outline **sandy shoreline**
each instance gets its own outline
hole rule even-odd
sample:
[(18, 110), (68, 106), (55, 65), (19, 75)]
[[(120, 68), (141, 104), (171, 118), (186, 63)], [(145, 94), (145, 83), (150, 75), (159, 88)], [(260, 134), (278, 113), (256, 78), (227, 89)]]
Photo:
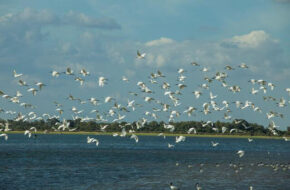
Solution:
[[(180, 136), (180, 135), (188, 137), (204, 137), (223, 138), (244, 138), (263, 139), (283, 139), (282, 137), (268, 136), (259, 136), (239, 135), (230, 135), (210, 134), (192, 134), (172, 133), (162, 133), (166, 136)], [(116, 133), (120, 134), (120, 132), (87, 132), (83, 131), (71, 132), (66, 131), (60, 132), (54, 132), (56, 131), (44, 133), (43, 131), (38, 131), (35, 133), (33, 131), (33, 134), (56, 134), (73, 135), (113, 135), (111, 134)], [(133, 134), (135, 134), (141, 136), (157, 136), (161, 133), (139, 133), (137, 132)], [(23, 131), (10, 131), (5, 133), (9, 134), (20, 134), (25, 132)], [(129, 136), (132, 133), (128, 133)]]

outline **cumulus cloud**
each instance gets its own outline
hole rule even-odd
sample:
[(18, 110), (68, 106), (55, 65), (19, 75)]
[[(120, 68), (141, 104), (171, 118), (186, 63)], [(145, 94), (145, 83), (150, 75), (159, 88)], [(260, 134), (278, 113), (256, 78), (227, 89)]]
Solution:
[(55, 22), (56, 22), (57, 18), (56, 16), (46, 10), (37, 11), (29, 8), (26, 8), (21, 12), (13, 14), (11, 13), (4, 15), (0, 17), (0, 23), (3, 24), (17, 24), (21, 23), (32, 24), (51, 24)]
[(83, 13), (76, 13), (72, 11), (70, 11), (64, 18), (63, 23), (68, 24), (74, 25), (75, 24), (81, 26), (96, 28), (109, 29), (120, 29), (121, 27), (114, 19), (108, 18), (103, 18), (99, 19), (90, 17), (86, 15)]
[(88, 27), (93, 28), (113, 30), (114, 29), (120, 29), (121, 27), (114, 19), (110, 18), (94, 18), (84, 14), (85, 13), (78, 13), (71, 11), (64, 15), (60, 16), (54, 14), (46, 10), (35, 10), (28, 8), (26, 8), (21, 12), (13, 14), (11, 13), (4, 15), (0, 17), (0, 24), (10, 25), (13, 24), (24, 24), (31, 25), (35, 24), (46, 25), (69, 25), (83, 27)]
[(276, 2), (281, 3), (290, 3), (290, 0), (275, 0)]
[(174, 42), (175, 41), (169, 38), (163, 37), (160, 38), (160, 39), (149, 41), (145, 43), (145, 46), (149, 46), (147, 47), (153, 46), (157, 46), (170, 44)]
[(224, 45), (233, 46), (235, 46), (241, 48), (256, 48), (265, 43), (270, 41), (273, 42), (278, 42), (275, 40), (270, 38), (269, 34), (262, 30), (256, 30), (244, 35), (235, 36), (230, 39), (226, 40)]
[[(284, 80), (288, 75), (284, 71), (290, 68), (287, 59), (287, 57), (280, 45), (279, 41), (274, 38), (263, 30), (256, 30), (242, 35), (236, 35), (230, 38), (214, 42), (208, 42), (198, 43), (194, 40), (176, 41), (172, 40), (172, 43), (164, 44), (162, 46), (154, 45), (163, 40), (159, 39), (144, 43), (140, 48), (144, 50), (147, 54), (144, 60), (136, 60), (136, 67), (144, 67), (144, 66), (156, 68), (161, 68), (175, 72), (177, 68), (189, 66), (192, 61), (196, 61), (203, 66), (210, 68), (211, 71), (223, 70), (226, 64), (235, 67), (244, 62), (250, 66), (249, 74), (261, 74), (261, 77), (266, 76), (273, 79), (273, 73), (279, 73), (283, 72), (284, 74), (274, 79)], [(269, 71), (270, 72), (265, 72), (264, 68)], [(149, 42), (151, 46), (147, 46)]]

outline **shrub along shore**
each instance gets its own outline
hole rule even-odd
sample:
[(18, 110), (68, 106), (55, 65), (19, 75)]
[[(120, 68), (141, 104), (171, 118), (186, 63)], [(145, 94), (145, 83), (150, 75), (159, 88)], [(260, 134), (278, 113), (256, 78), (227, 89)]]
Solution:
[[(223, 122), (217, 121), (212, 123), (204, 124), (207, 122), (199, 121), (193, 121), (171, 122), (169, 124), (174, 126), (174, 131), (170, 132), (170, 130), (164, 127), (165, 122), (158, 122), (154, 121), (143, 123), (142, 127), (135, 122), (130, 123), (123, 122), (117, 123), (103, 123), (92, 121), (81, 122), (80, 119), (66, 121), (66, 128), (58, 129), (64, 122), (54, 118), (52, 119), (33, 121), (20, 121), (8, 120), (10, 133), (22, 133), (26, 130), (30, 130), (34, 126), (37, 130), (37, 134), (47, 133), (48, 134), (78, 134), (101, 135), (111, 135), (114, 133), (120, 133), (124, 128), (129, 133), (134, 133), (140, 135), (148, 135), (155, 136), (161, 133), (167, 136), (178, 136), (180, 135), (194, 137), (213, 137), (244, 138), (277, 138), (290, 135), (289, 131), (282, 131), (274, 128), (276, 136), (272, 133), (274, 129), (270, 130), (271, 126), (265, 127), (255, 123), (249, 123), (245, 120), (241, 119), (237, 119), (231, 122)], [(2, 123), (2, 127), (0, 126), (3, 129), (7, 121), (0, 119), (0, 123)], [(190, 134), (187, 133), (190, 128), (194, 128)], [(104, 125), (109, 125), (103, 130), (101, 129)], [(34, 129), (30, 131), (34, 133)], [(193, 134), (195, 130), (197, 134)]]

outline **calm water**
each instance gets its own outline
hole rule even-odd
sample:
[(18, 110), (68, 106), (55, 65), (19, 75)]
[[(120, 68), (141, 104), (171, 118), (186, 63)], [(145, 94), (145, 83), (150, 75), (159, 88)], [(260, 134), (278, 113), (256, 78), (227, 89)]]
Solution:
[[(22, 134), (9, 135), (9, 141), (0, 140), (0, 189), (25, 190), (37, 189), (86, 190), (119, 189), (123, 190), (134, 189), (169, 189), (168, 183), (172, 182), (181, 189), (195, 189), (194, 185), (198, 182), (204, 189), (227, 190), (239, 189), (247, 190), (251, 184), (255, 190), (285, 190), (290, 189), (290, 143), (282, 140), (270, 140), (256, 139), (250, 143), (245, 139), (197, 138), (188, 138), (171, 149), (167, 148), (167, 143), (174, 143), (174, 137), (143, 137), (139, 137), (139, 143), (135, 143), (133, 139), (107, 136), (96, 136), (100, 142), (99, 147), (86, 143), (86, 135), (38, 135), (38, 139), (29, 139)], [(245, 151), (244, 157), (239, 158), (236, 152), (241, 149)], [(211, 147), (211, 140), (220, 143), (217, 147)], [(267, 164), (277, 164), (276, 170)], [(230, 163), (236, 166), (229, 167)]]

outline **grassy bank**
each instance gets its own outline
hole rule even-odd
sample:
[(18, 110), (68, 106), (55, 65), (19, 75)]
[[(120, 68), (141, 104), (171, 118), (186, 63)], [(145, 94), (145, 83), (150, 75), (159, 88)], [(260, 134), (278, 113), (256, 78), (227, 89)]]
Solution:
[[(282, 137), (272, 136), (259, 136), (239, 135), (232, 135), (222, 134), (224, 135), (218, 134), (186, 134), (168, 133), (164, 133), (165, 136), (178, 136), (182, 135), (188, 137), (203, 137), (222, 138), (246, 138), (265, 139), (282, 139)], [(55, 134), (74, 135), (111, 135), (114, 133), (112, 132), (87, 132), (83, 131), (71, 132), (66, 131), (60, 132), (56, 132), (52, 131), (54, 132), (49, 132), (45, 134)], [(141, 136), (157, 136), (160, 134), (158, 133), (140, 133), (136, 132), (135, 134)], [(23, 131), (10, 131), (5, 133), (9, 134), (21, 134), (25, 132)], [(44, 132), (42, 131), (37, 131), (36, 134), (44, 134)]]

